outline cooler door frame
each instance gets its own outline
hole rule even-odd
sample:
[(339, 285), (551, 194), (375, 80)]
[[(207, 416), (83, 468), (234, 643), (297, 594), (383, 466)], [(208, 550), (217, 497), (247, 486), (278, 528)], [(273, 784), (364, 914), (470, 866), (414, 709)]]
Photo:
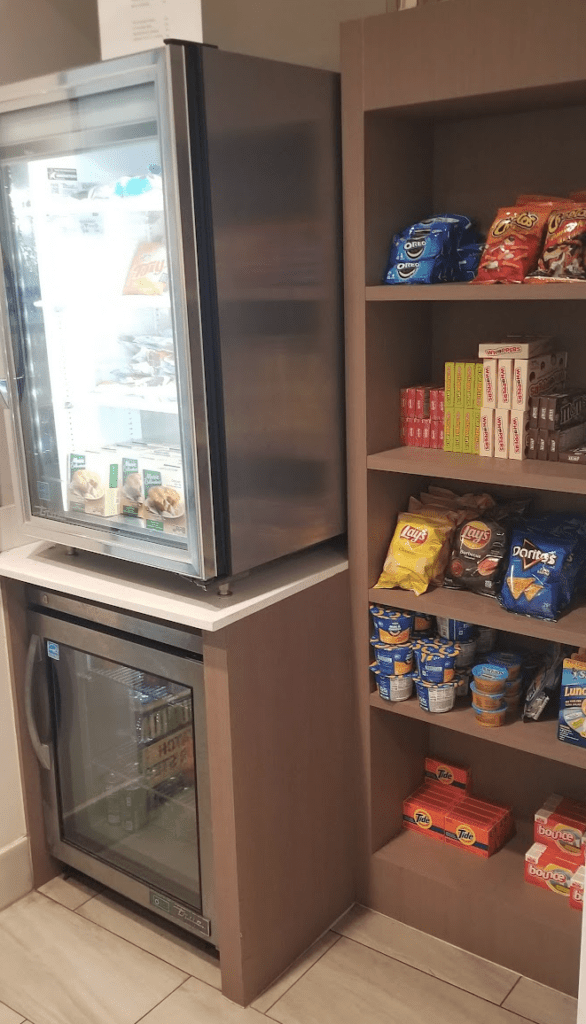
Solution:
[[(51, 684), (48, 677), (47, 641), (62, 644), (72, 649), (155, 675), (188, 688), (192, 695), (196, 782), (201, 900), (202, 912), (190, 914), (187, 907), (183, 919), (175, 915), (171, 919), (191, 932), (217, 945), (215, 936), (212, 831), (203, 662), (198, 656), (186, 657), (68, 621), (33, 612), (27, 617), (31, 635), (29, 654), (33, 675), (26, 683), (30, 687), (43, 685), (41, 700), (49, 702)], [(41, 778), (46, 835), (50, 851), (59, 860), (101, 882), (168, 920), (170, 915), (150, 902), (150, 885), (61, 839), (57, 781), (55, 739), (51, 731), (49, 736), (42, 738), (48, 748), (46, 755), (49, 766), (41, 765)], [(189, 916), (195, 916), (197, 923), (189, 923)]]
[(0, 114), (80, 98), (153, 82), (156, 90), (158, 135), (164, 174), (164, 204), (168, 242), (168, 262), (173, 287), (171, 304), (178, 366), (178, 399), (182, 424), (185, 503), (188, 512), (187, 549), (118, 534), (110, 528), (65, 523), (33, 514), (30, 501), (19, 397), (19, 379), (14, 350), (20, 339), (12, 339), (4, 275), (0, 273), (0, 343), (4, 349), (9, 399), (19, 472), (19, 496), (24, 532), (30, 537), (122, 558), (208, 581), (226, 573), (226, 566), (218, 562), (204, 352), (200, 306), (198, 263), (184, 47), (172, 44), (162, 48), (0, 88)]

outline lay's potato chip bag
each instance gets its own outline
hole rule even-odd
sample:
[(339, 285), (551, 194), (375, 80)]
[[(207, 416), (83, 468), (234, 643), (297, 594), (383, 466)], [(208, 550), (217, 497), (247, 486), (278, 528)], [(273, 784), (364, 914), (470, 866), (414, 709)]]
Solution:
[(437, 585), (441, 584), (449, 556), (451, 540), (455, 527), (453, 518), (437, 509), (429, 509), (424, 515), (408, 512), (399, 514), (396, 529), (389, 548), (382, 573), (375, 588), (384, 589), (397, 587), (414, 592), (419, 595), (423, 594), (432, 582)]

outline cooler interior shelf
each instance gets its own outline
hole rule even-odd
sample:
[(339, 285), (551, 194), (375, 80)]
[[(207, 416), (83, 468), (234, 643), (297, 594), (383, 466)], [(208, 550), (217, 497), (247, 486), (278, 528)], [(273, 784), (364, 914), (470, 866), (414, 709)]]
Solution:
[(586, 644), (586, 604), (578, 604), (563, 615), (557, 623), (508, 612), (494, 599), (462, 591), (455, 591), (436, 587), (420, 597), (409, 591), (397, 589), (369, 589), (369, 599), (373, 603), (457, 619), (494, 628), (500, 630), (578, 647)]
[(440, 714), (430, 714), (421, 708), (416, 698), (400, 702), (391, 702), (382, 700), (376, 691), (370, 694), (370, 703), (372, 707), (394, 714), (421, 721), (429, 725), (460, 733), (566, 764), (582, 768), (586, 768), (586, 749), (560, 742), (557, 738), (557, 722), (551, 719), (537, 722), (523, 723), (519, 717), (499, 728), (487, 728), (479, 725), (470, 706), (457, 706), (451, 711)]
[(403, 473), (438, 478), (472, 481), (490, 485), (504, 485), (551, 491), (563, 491), (567, 493), (586, 494), (586, 467), (565, 462), (551, 462), (489, 458), (413, 447), (399, 447), (367, 456), (367, 467), (372, 470)]
[(519, 284), (497, 285), (486, 285), (470, 283), (458, 283), (419, 285), (376, 285), (366, 286), (366, 301), (510, 301), (541, 301), (574, 299), (579, 300), (586, 299), (586, 283), (580, 281), (571, 283), (560, 283), (536, 285)]
[[(581, 914), (571, 909), (566, 898), (526, 883), (524, 879), (524, 854), (532, 843), (532, 825), (528, 822), (517, 822), (517, 834), (503, 849), (490, 858), (485, 859), (405, 830), (371, 856), (373, 885), (387, 894), (386, 913), (404, 920), (403, 907), (414, 905), (413, 894), (418, 893), (417, 905), (409, 915), (409, 923), (443, 937), (451, 919), (458, 918), (461, 945), (481, 956), (488, 956), (496, 940), (500, 949), (499, 963), (530, 976), (536, 966), (530, 964), (531, 957), (540, 956), (545, 983), (567, 991), (575, 990), (580, 946)], [(546, 946), (537, 947), (528, 935), (542, 936)], [(548, 957), (546, 951), (556, 950), (556, 955)]]

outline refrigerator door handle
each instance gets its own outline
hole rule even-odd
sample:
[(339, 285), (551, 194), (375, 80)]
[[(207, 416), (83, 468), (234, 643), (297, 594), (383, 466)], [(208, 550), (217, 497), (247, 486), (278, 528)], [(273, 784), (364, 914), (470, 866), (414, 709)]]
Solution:
[(31, 635), (26, 660), (24, 685), (25, 711), (27, 726), (32, 746), (41, 767), (48, 771), (52, 769), (50, 746), (42, 743), (39, 736), (34, 714), (33, 703), (34, 673), (36, 665), (41, 659), (41, 638), (37, 635)]

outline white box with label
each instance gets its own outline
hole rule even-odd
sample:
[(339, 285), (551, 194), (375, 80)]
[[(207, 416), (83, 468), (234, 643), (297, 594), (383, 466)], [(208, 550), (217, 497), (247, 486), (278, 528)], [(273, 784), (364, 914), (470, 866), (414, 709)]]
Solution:
[(162, 46), (165, 39), (175, 39), (202, 42), (202, 23), (201, 0), (98, 0), (98, 9), (102, 60), (105, 60)]

